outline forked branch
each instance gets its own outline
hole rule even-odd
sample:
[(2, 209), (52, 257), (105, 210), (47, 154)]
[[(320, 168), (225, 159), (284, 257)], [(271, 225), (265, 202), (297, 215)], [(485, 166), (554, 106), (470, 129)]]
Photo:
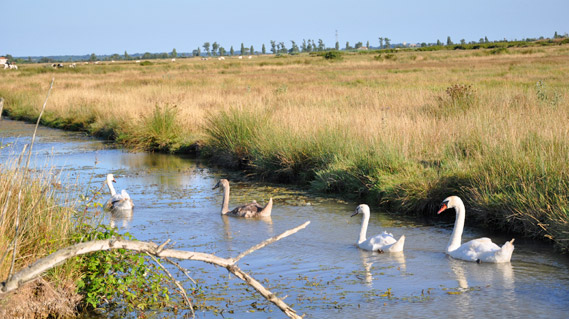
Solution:
[(240, 279), (244, 281), (291, 318), (302, 318), (289, 306), (282, 300), (276, 296), (250, 275), (240, 269), (236, 264), (238, 260), (251, 253), (271, 243), (275, 242), (292, 234), (306, 227), (310, 223), (309, 221), (297, 227), (289, 230), (288, 230), (253, 247), (234, 258), (223, 258), (207, 253), (193, 252), (171, 249), (164, 249), (163, 245), (158, 246), (156, 243), (116, 239), (91, 241), (77, 244), (57, 251), (48, 256), (38, 260), (33, 264), (23, 269), (16, 273), (8, 280), (2, 283), (0, 287), (1, 293), (6, 293), (17, 289), (26, 283), (36, 278), (46, 271), (62, 263), (66, 260), (73, 257), (93, 252), (115, 249), (125, 249), (148, 254), (157, 257), (199, 261), (226, 268), (230, 272)]

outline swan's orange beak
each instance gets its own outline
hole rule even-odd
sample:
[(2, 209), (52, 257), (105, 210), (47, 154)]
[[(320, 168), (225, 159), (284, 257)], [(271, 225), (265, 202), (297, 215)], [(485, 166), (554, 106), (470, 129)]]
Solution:
[(439, 214), (446, 210), (448, 208), (446, 204), (447, 203), (443, 203), (438, 211), (437, 214)]
[(113, 178), (112, 182), (116, 183), (116, 180)]

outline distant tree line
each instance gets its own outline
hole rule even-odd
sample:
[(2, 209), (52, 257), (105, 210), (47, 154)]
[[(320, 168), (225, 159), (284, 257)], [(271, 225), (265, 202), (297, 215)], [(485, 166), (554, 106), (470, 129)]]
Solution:
[[(336, 41), (334, 47), (327, 47), (322, 39), (303, 39), (299, 46), (294, 40), (287, 41), (290, 45), (270, 39), (269, 52), (276, 55), (320, 52), (334, 50), (343, 51), (360, 50), (381, 50), (397, 48), (419, 48), (425, 50), (452, 49), (471, 49), (496, 47), (491, 44), (504, 43), (515, 43), (520, 46), (524, 43), (549, 40), (543, 37), (510, 40), (504, 39), (490, 42), (486, 36), (476, 41), (471, 41), (467, 43), (465, 39), (461, 39), (458, 45), (448, 35), (445, 43), (438, 39), (432, 43), (425, 42), (412, 44), (402, 43), (392, 44), (391, 39), (382, 35), (378, 40), (378, 46), (373, 48), (368, 40), (365, 45), (360, 41), (351, 46), (349, 41), (346, 41), (344, 48), (340, 48), (340, 43)], [(195, 56), (226, 56), (267, 54), (267, 47), (263, 43), (260, 51), (255, 51), (253, 45), (247, 46), (242, 42), (238, 52), (231, 45), (229, 51), (217, 42), (205, 42), (190, 53), (178, 53), (174, 47), (171, 52), (153, 53), (148, 52), (129, 55), (126, 50), (123, 55), (117, 53), (110, 55), (98, 56), (94, 53), (83, 56), (58, 56), (26, 58), (13, 56), (9, 54), (4, 55), (8, 60), (14, 63), (41, 63), (87, 61), (123, 61), (145, 59), (145, 60), (156, 59), (183, 58)], [(569, 39), (567, 32), (562, 35), (555, 31), (552, 40)]]

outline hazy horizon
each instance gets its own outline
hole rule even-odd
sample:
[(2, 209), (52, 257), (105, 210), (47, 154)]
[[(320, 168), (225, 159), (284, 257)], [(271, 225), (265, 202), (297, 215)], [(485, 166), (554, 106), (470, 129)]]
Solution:
[(290, 49), (292, 39), (300, 46), (302, 39), (323, 40), (327, 47), (333, 47), (337, 39), (342, 49), (348, 40), (353, 47), (357, 41), (375, 47), (379, 45), (378, 37), (388, 37), (392, 43), (433, 43), (439, 40), (444, 43), (449, 35), (455, 44), (464, 39), (468, 42), (487, 37), (490, 41), (545, 37), (552, 37), (555, 31), (561, 34), (569, 32), (569, 20), (565, 16), (569, 9), (569, 1), (547, 0), (539, 3), (534, 1), (480, 1), (476, 3), (460, 3), (452, 1), (438, 1), (426, 2), (414, 0), (395, 3), (369, 0), (350, 3), (339, 1), (293, 1), (274, 3), (256, 0), (241, 2), (219, 1), (215, 3), (196, 1), (137, 1), (129, 0), (117, 2), (105, 0), (87, 3), (59, 0), (45, 2), (37, 0), (3, 3), (3, 12), (7, 12), (0, 21), (0, 27), (4, 32), (0, 48), (0, 55), (10, 54), (17, 57), (38, 56), (86, 55), (93, 53), (100, 55), (125, 54), (171, 52), (174, 47), (178, 53), (190, 53), (207, 42), (217, 42), (228, 51), (232, 45), (237, 52), (242, 42), (247, 49), (252, 45), (259, 52), (263, 43), (270, 51), (270, 41), (283, 42)]

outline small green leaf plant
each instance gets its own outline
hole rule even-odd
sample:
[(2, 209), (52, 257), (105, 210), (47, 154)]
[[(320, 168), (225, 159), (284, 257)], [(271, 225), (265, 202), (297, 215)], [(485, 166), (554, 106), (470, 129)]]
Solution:
[[(95, 310), (123, 310), (129, 312), (160, 308), (171, 306), (170, 299), (169, 280), (148, 257), (140, 253), (131, 252), (124, 249), (116, 249), (109, 251), (101, 251), (76, 257), (81, 276), (77, 284), (78, 292), (84, 296), (83, 306), (88, 309)], [(94, 240), (101, 240), (120, 237), (131, 240), (134, 238), (129, 233), (119, 234), (115, 229), (102, 225), (95, 227), (88, 225), (83, 225), (83, 230), (74, 239), (75, 243)]]

